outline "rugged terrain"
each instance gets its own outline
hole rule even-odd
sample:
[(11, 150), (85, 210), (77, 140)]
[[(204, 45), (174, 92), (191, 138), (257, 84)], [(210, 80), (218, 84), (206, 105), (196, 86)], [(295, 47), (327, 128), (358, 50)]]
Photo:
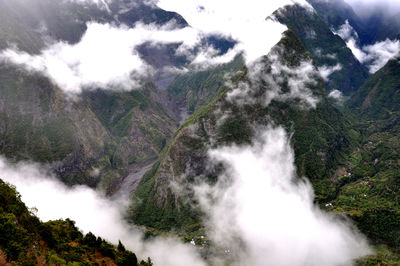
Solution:
[[(367, 66), (357, 59), (341, 37), (332, 32), (348, 21), (358, 34), (360, 45), (366, 45), (387, 39), (398, 39), (400, 31), (396, 18), (381, 20), (377, 17), (361, 18), (343, 1), (308, 0), (315, 12), (296, 4), (277, 10), (269, 19), (277, 20), (288, 27), (279, 43), (253, 67), (246, 65), (242, 55), (237, 55), (233, 61), (197, 71), (164, 72), (166, 66), (187, 67), (187, 59), (174, 53), (178, 43), (161, 46), (144, 45), (139, 48), (141, 57), (158, 71), (155, 75), (143, 82), (140, 88), (105, 90), (99, 87), (85, 89), (78, 97), (71, 97), (41, 73), (24, 69), (7, 61), (0, 61), (0, 154), (15, 162), (29, 160), (48, 165), (59, 179), (69, 186), (83, 184), (104, 191), (109, 197), (126, 191), (132, 199), (128, 220), (145, 228), (150, 236), (172, 231), (188, 241), (204, 234), (204, 214), (198, 206), (192, 187), (199, 182), (215, 184), (224, 166), (209, 163), (208, 149), (229, 145), (250, 145), (261, 127), (281, 126), (291, 135), (290, 142), (294, 150), (297, 176), (309, 178), (315, 193), (315, 203), (328, 212), (349, 217), (368, 238), (377, 251), (375, 256), (358, 261), (360, 265), (394, 265), (400, 262), (400, 143), (400, 57), (395, 57), (376, 73), (369, 73)], [(80, 41), (90, 21), (132, 27), (139, 21), (146, 24), (163, 25), (172, 20), (179, 29), (189, 25), (180, 15), (142, 2), (115, 0), (106, 8), (93, 4), (82, 5), (75, 2), (32, 0), (28, 4), (18, 1), (0, 1), (0, 49), (14, 47), (31, 54), (37, 54), (49, 44), (49, 39), (74, 44)], [(120, 245), (117, 249), (105, 241), (90, 234), (83, 235), (70, 220), (42, 223), (25, 206), (14, 189), (0, 180), (0, 263), (43, 264), (91, 263), (105, 261), (109, 265), (134, 265), (135, 255)], [(222, 53), (234, 46), (233, 41), (211, 37), (205, 39)], [(330, 97), (333, 91), (341, 92), (341, 98)]]

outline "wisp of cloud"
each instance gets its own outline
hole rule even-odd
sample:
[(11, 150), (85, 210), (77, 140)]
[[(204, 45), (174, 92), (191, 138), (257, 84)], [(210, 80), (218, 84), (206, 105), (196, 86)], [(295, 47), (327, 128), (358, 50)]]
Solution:
[(370, 73), (374, 73), (380, 69), (391, 59), (399, 55), (400, 53), (400, 40), (392, 40), (388, 39), (371, 45), (367, 45), (363, 47), (359, 47), (359, 38), (357, 33), (350, 24), (347, 19), (345, 23), (337, 30), (331, 30), (336, 34), (340, 36), (346, 43), (348, 47), (353, 53), (356, 58), (362, 63), (366, 65), (369, 69)]

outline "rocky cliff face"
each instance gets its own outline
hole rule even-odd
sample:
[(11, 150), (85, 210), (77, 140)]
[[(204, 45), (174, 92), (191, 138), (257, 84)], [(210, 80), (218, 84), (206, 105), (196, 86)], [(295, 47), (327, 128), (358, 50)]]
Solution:
[[(0, 67), (0, 114), (2, 118), (0, 124), (1, 141), (0, 152), (10, 158), (36, 161), (51, 164), (62, 180), (68, 184), (87, 184), (94, 187), (100, 183), (106, 189), (114, 190), (131, 169), (146, 162), (155, 160), (178, 126), (179, 112), (174, 100), (170, 99), (165, 91), (161, 91), (150, 83), (143, 85), (142, 89), (131, 91), (114, 91), (90, 90), (72, 99), (39, 72), (27, 71), (6, 61), (2, 61)], [(18, 49), (33, 54), (37, 54), (48, 45), (49, 41), (63, 41), (73, 44), (79, 42), (86, 29), (86, 22), (110, 23), (133, 25), (137, 22), (162, 24), (172, 19), (179, 25), (186, 25), (185, 21), (175, 13), (162, 10), (142, 3), (133, 5), (123, 1), (113, 1), (110, 6), (100, 6), (88, 3), (82, 4), (66, 1), (4, 1), (0, 2), (2, 15), (0, 23), (1, 49), (16, 45)], [(147, 61), (152, 62), (153, 55), (142, 54)]]

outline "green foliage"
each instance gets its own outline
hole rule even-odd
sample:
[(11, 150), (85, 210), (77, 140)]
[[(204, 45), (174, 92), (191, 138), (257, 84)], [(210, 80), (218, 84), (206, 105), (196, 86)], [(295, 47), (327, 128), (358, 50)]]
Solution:
[(389, 245), (393, 247), (400, 247), (400, 212), (392, 208), (386, 207), (381, 207), (379, 208), (369, 208), (362, 213), (362, 215), (357, 216), (353, 216), (353, 218), (357, 223), (359, 229), (368, 235), (372, 239), (377, 242), (381, 242)]
[[(138, 265), (138, 261), (136, 255), (134, 253), (127, 251), (123, 251), (124, 253), (124, 257), (119, 260), (119, 265), (124, 266), (136, 266)], [(142, 265), (142, 264), (143, 263), (139, 264)]]
[(398, 58), (389, 61), (383, 68), (370, 77), (351, 99), (350, 106), (354, 110), (371, 119), (389, 119), (400, 113), (400, 78), (398, 73), (400, 72), (400, 59)]
[(251, 139), (249, 138), (251, 137), (249, 132), (251, 131), (248, 124), (247, 123), (242, 117), (234, 118), (236, 117), (230, 117), (228, 118), (227, 118), (219, 129), (220, 133), (219, 131), (220, 140), (225, 143), (235, 143), (239, 144), (246, 143), (250, 143)]
[[(24, 159), (23, 155), (38, 162), (48, 162), (61, 160), (71, 153), (75, 142), (73, 134), (73, 126), (70, 119), (67, 115), (43, 115), (50, 111), (50, 106), (55, 100), (55, 96), (52, 92), (52, 86), (49, 81), (43, 78), (39, 75), (31, 75), (22, 73), (12, 67), (8, 67), (0, 66), (0, 70), (2, 101), (5, 101), (5, 107), (0, 113), (3, 123), (2, 127), (8, 130), (2, 130), (1, 136), (4, 141), (0, 147), (0, 151), (8, 157), (15, 157), (18, 159)], [(39, 107), (31, 107), (32, 103), (40, 99)], [(21, 80), (25, 80), (30, 85), (25, 85), (21, 84)], [(22, 113), (19, 106), (24, 106), (25, 110)], [(40, 89), (32, 88), (36, 85), (41, 86)]]
[[(69, 219), (63, 220), (51, 221), (44, 223), (40, 222), (38, 218), (32, 215), (21, 200), (19, 195), (14, 188), (0, 180), (0, 250), (4, 251), (9, 261), (17, 263), (19, 265), (37, 265), (38, 255), (45, 259), (47, 264), (52, 265), (90, 265), (97, 264), (90, 258), (95, 258), (97, 252), (103, 255), (102, 259), (106, 258), (112, 265), (137, 266), (137, 259), (135, 254), (125, 249), (120, 241), (117, 248), (104, 240), (89, 233), (84, 236), (75, 225), (75, 223)], [(152, 265), (143, 262), (139, 265)]]
[(241, 56), (237, 56), (232, 62), (213, 68), (207, 70), (184, 74), (177, 76), (170, 84), (167, 89), (169, 94), (179, 103), (186, 103), (187, 111), (191, 114), (200, 109), (201, 107), (206, 106), (215, 99), (224, 85), (227, 78), (226, 74), (232, 74), (242, 69), (244, 65), (243, 59)]
[(126, 251), (126, 250), (124, 246), (121, 242), (120, 240), (117, 247), (118, 251), (122, 252)]

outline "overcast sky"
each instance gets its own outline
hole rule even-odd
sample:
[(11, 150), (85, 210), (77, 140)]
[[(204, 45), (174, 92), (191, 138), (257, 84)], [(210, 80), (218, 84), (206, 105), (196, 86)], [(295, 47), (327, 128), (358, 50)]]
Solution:
[(370, 15), (371, 13), (375, 11), (379, 8), (386, 14), (390, 16), (394, 15), (400, 12), (400, 1), (396, 0), (344, 0), (352, 6), (354, 10), (358, 15), (362, 17)]

